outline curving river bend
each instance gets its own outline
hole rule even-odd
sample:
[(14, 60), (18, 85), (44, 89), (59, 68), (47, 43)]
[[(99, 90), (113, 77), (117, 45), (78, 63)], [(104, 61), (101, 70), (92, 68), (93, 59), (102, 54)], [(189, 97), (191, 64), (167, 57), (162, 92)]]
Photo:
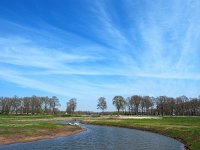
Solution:
[(48, 139), (32, 142), (24, 143), (20, 143), (2, 146), (0, 146), (0, 150), (57, 150), (184, 150), (184, 145), (178, 141), (174, 139), (168, 137), (153, 133), (149, 132), (136, 130), (132, 129), (113, 127), (102, 126), (92, 125), (84, 125), (82, 126), (88, 130), (77, 134), (69, 136), (56, 138), (52, 139)]

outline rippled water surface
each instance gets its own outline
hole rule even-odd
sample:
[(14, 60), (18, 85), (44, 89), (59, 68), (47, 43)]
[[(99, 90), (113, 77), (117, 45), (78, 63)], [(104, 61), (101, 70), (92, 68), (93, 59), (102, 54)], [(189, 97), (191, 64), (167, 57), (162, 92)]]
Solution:
[(0, 147), (0, 150), (27, 150), (31, 149), (36, 150), (78, 150), (121, 150), (183, 150), (183, 144), (171, 138), (167, 137), (161, 135), (148, 132), (131, 129), (112, 127), (101, 126), (87, 125), (82, 126), (87, 129), (87, 131), (74, 135), (63, 137), (51, 139), (42, 140), (33, 142), (13, 144)]

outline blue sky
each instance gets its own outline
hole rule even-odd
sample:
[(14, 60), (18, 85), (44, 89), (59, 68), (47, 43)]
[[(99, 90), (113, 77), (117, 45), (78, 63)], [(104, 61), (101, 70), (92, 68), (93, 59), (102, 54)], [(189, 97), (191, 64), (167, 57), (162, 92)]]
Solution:
[(0, 96), (29, 96), (33, 95), (50, 96), (56, 95), (60, 99), (61, 109), (65, 109), (67, 100), (71, 98), (76, 97), (78, 101), (78, 110), (89, 110), (96, 111), (97, 99), (101, 96), (106, 97), (108, 102), (108, 110), (114, 110), (112, 103), (112, 98), (116, 95), (121, 95), (125, 97), (136, 94), (143, 95), (157, 96), (162, 95), (175, 96), (185, 95), (189, 97), (197, 97), (200, 93), (200, 5), (200, 1), (194, 0), (133, 0), (42, 0), (0, 0)]

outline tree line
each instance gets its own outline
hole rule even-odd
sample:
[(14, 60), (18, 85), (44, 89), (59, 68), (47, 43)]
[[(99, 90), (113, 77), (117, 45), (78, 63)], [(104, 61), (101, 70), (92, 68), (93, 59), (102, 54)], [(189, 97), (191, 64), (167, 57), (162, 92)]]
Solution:
[[(30, 97), (20, 97), (16, 96), (12, 97), (0, 97), (0, 114), (34, 114), (55, 114), (59, 112), (58, 106), (60, 106), (59, 100), (56, 96), (48, 97), (49, 96), (44, 97), (36, 96), (34, 95)], [(72, 98), (67, 102), (67, 106), (66, 111), (68, 114), (72, 114), (74, 113), (77, 106), (76, 98)]]
[(34, 95), (31, 97), (20, 97), (16, 96), (12, 97), (0, 97), (0, 114), (55, 114), (59, 111), (58, 110), (57, 106), (60, 106), (59, 100), (56, 96), (48, 97), (39, 97)]
[[(125, 99), (123, 96), (115, 96), (112, 100), (113, 104), (117, 110), (118, 114), (119, 114), (121, 110), (121, 113), (131, 115), (176, 115), (181, 116), (179, 115), (185, 116), (183, 115), (194, 116), (199, 116), (200, 114), (200, 96), (197, 98), (189, 98), (185, 96), (180, 96), (175, 98), (166, 96), (162, 96), (156, 97), (144, 96), (134, 95)], [(106, 100), (104, 97), (100, 97), (98, 100), (97, 108), (102, 110), (103, 112), (107, 107)]]
[[(122, 114), (131, 115), (172, 115), (183, 116), (187, 115), (190, 116), (200, 116), (200, 96), (196, 98), (189, 98), (185, 96), (180, 96), (175, 98), (166, 96), (162, 96), (154, 97), (147, 96), (133, 95), (133, 96), (125, 98), (122, 96), (113, 96), (112, 103), (115, 107), (118, 113)], [(40, 97), (34, 95), (30, 97), (19, 97), (15, 96), (10, 98), (11, 97), (0, 97), (0, 114), (55, 114), (59, 112), (58, 106), (60, 106), (59, 99), (55, 96), (50, 97), (46, 96), (47, 97)], [(73, 114), (77, 107), (77, 102), (76, 98), (71, 98), (66, 104), (66, 114)], [(99, 97), (97, 104), (97, 109), (101, 109), (103, 113), (107, 108), (107, 102), (105, 97)]]

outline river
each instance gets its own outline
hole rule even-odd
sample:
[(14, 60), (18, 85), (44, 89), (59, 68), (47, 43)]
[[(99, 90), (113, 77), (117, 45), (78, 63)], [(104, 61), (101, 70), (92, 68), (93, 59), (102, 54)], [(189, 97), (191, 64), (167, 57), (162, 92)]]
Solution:
[(154, 133), (143, 131), (132, 129), (113, 127), (102, 126), (92, 125), (84, 125), (82, 126), (88, 130), (81, 133), (69, 136), (50, 139), (46, 139), (32, 142), (12, 144), (8, 145), (0, 146), (0, 150), (184, 150), (184, 145), (178, 141), (174, 139)]

